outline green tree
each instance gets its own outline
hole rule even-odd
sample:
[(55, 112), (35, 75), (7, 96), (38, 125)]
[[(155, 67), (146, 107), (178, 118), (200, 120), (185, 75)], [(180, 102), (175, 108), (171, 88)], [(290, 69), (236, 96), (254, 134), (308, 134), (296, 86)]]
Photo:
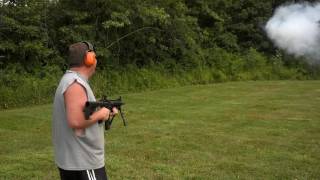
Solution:
[(24, 0), (16, 0), (14, 1), (3, 1), (4, 5), (1, 6), (0, 23), (1, 21), (0, 32), (0, 53), (6, 56), (5, 60), (0, 60), (4, 66), (9, 63), (21, 63), (28, 71), (32, 71), (35, 67), (39, 67), (48, 63), (54, 54), (54, 52), (49, 45), (48, 27), (46, 21), (48, 16), (47, 7), (48, 1)]

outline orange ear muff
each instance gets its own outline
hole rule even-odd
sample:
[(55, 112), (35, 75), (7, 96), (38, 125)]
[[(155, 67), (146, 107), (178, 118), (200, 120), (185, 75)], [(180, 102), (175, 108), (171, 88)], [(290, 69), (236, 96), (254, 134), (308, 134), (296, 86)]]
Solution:
[(91, 66), (95, 64), (96, 62), (96, 56), (94, 52), (87, 52), (84, 59), (84, 64), (87, 66)]

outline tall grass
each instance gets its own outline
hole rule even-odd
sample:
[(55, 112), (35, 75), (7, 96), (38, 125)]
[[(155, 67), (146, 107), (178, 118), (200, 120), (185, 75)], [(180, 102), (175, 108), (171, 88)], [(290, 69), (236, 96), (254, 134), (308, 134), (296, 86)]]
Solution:
[[(143, 67), (139, 67), (132, 65), (121, 67), (117, 66), (98, 69), (97, 72), (90, 81), (91, 84), (97, 97), (104, 95), (122, 94), (129, 92), (137, 92), (165, 88), (199, 84), (206, 84), (230, 81), (257, 80), (299, 79), (309, 79), (308, 75), (300, 66), (291, 68), (285, 67), (279, 57), (268, 59), (264, 56), (253, 49), (244, 55), (238, 55), (229, 53), (222, 49), (212, 49), (209, 54), (215, 54), (213, 55), (203, 56), (203, 63), (190, 68), (182, 65), (172, 63), (168, 64), (155, 64)], [(59, 67), (55, 66), (47, 66), (40, 69), (36, 69), (31, 72), (27, 72), (18, 64), (14, 64), (4, 69), (0, 70), (0, 109), (4, 109), (29, 105), (48, 103), (52, 101), (56, 87), (63, 73)]]
[(15, 107), (27, 106), (31, 105), (48, 103), (52, 101), (56, 86), (59, 80), (59, 78), (62, 74), (58, 67), (53, 66), (51, 67), (45, 67), (35, 73), (28, 73), (23, 70), (19, 65), (14, 65), (4, 70), (0, 70), (0, 84), (1, 82), (0, 91), (0, 109), (5, 109)]

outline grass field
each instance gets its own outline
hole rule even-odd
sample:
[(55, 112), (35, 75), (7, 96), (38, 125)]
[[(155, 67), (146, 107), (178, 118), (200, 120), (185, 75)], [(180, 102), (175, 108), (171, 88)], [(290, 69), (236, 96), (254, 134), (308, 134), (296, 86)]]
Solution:
[[(320, 81), (272, 81), (268, 82), (237, 82), (186, 87), (123, 95), (126, 104), (124, 108), (128, 122), (128, 127), (123, 127), (121, 119), (117, 118), (111, 130), (106, 133), (106, 165), (110, 179), (241, 179), (320, 179)], [(51, 142), (51, 105), (45, 105), (4, 111), (0, 111), (0, 179), (58, 179), (58, 172), (53, 161), (53, 154)]]

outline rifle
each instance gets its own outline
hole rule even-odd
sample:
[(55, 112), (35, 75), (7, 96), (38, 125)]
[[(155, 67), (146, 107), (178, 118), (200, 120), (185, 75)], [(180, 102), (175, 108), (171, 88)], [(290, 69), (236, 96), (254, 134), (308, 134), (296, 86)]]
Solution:
[[(118, 99), (112, 100), (106, 98), (108, 97), (104, 96), (103, 96), (102, 100), (95, 102), (91, 101), (87, 101), (85, 104), (85, 107), (83, 111), (84, 111), (85, 119), (88, 120), (92, 113), (95, 112), (98, 107), (104, 107), (112, 111), (113, 107), (116, 107), (119, 111), (120, 114), (123, 121), (124, 126), (126, 126), (126, 121), (122, 112), (121, 107), (124, 103), (122, 100), (121, 95)], [(111, 126), (114, 116), (106, 121), (105, 122), (105, 130), (109, 130), (111, 127)], [(100, 120), (99, 123), (102, 123), (102, 120)]]

